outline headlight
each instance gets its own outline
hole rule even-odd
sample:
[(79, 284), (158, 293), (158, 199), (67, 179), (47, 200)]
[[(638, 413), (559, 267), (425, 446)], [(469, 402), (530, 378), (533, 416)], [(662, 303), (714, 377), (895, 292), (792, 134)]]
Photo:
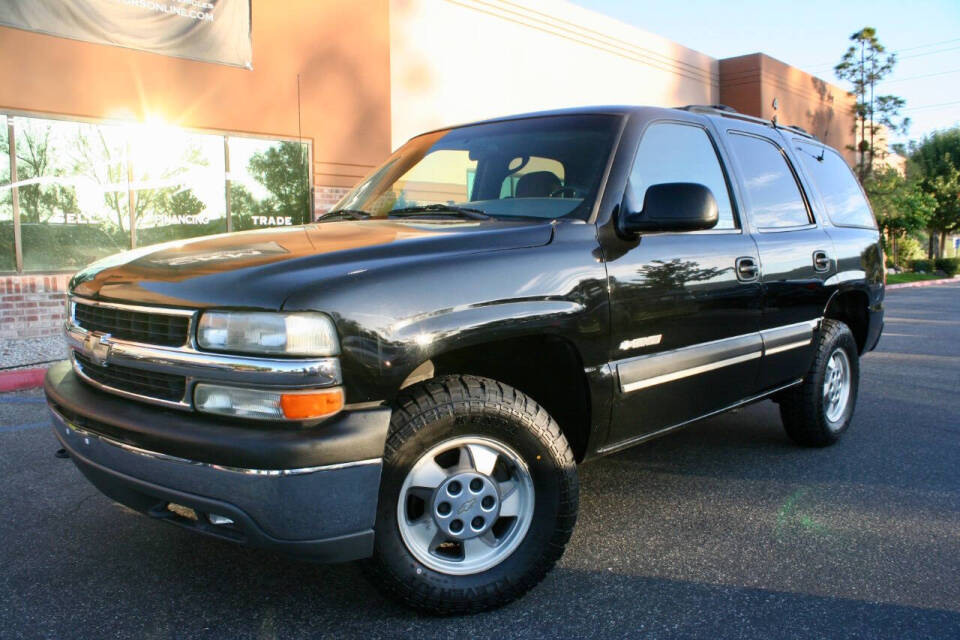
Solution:
[(311, 312), (231, 312), (209, 311), (201, 315), (197, 333), (198, 344), (202, 348), (211, 350), (261, 354), (274, 354), (300, 356), (332, 356), (338, 353), (338, 342), (335, 328), (331, 319), (324, 314)]
[(198, 411), (244, 418), (282, 420), (310, 420), (331, 416), (343, 409), (344, 397), (341, 387), (322, 389), (281, 391), (244, 388), (202, 383), (198, 383), (195, 388), (195, 405)]

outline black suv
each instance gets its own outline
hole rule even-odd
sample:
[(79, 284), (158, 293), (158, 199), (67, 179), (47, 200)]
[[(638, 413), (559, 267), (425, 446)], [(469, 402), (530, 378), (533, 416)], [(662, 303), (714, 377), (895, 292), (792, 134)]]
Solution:
[(858, 392), (858, 357), (875, 347), (883, 328), (884, 258), (876, 225), (862, 191), (840, 155), (800, 130), (714, 108), (597, 107), (524, 115), (435, 131), (413, 138), (314, 224), (167, 243), (108, 258), (78, 273), (71, 282), (66, 332), (72, 358), (50, 370), (45, 386), (56, 434), (82, 472), (108, 496), (151, 516), (213, 536), (328, 561), (368, 558), (366, 568), (380, 588), (414, 607), (441, 613), (477, 611), (507, 603), (535, 585), (561, 555), (574, 527), (578, 505), (577, 463), (649, 440), (707, 416), (768, 397), (778, 403), (787, 435), (802, 446), (830, 446), (849, 427)]

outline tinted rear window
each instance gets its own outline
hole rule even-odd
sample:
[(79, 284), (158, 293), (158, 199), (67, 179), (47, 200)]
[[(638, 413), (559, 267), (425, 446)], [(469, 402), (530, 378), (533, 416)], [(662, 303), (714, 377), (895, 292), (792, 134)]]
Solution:
[(853, 173), (839, 154), (831, 149), (817, 145), (795, 140), (796, 147), (803, 166), (821, 197), (827, 214), (834, 225), (876, 228), (876, 223), (867, 201)]
[(778, 145), (768, 138), (732, 132), (730, 136), (731, 148), (741, 168), (743, 182), (754, 224), (761, 230), (777, 229), (804, 226), (811, 223), (808, 210), (790, 164)]

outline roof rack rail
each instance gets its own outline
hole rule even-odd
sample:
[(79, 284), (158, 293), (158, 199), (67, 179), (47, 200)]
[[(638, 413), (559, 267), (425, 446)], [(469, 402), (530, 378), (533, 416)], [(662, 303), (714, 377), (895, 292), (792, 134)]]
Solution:
[(729, 106), (721, 104), (715, 104), (713, 105), (688, 105), (676, 108), (680, 110), (710, 114), (752, 122), (775, 128), (788, 129), (795, 133), (819, 142), (817, 137), (798, 125), (781, 125), (759, 117), (741, 113)]
[(797, 125), (786, 125), (781, 128), (788, 129), (803, 136), (816, 141), (820, 140), (813, 134), (804, 129), (804, 128)]
[(680, 107), (677, 109), (694, 112), (699, 111), (720, 111), (728, 113), (740, 113), (735, 109), (727, 105), (720, 104), (704, 105), (691, 104)]
[(726, 105), (719, 104), (717, 105), (689, 105), (677, 108), (680, 110), (719, 116), (747, 121), (768, 126), (774, 126), (771, 122), (767, 120), (739, 112), (735, 109)]

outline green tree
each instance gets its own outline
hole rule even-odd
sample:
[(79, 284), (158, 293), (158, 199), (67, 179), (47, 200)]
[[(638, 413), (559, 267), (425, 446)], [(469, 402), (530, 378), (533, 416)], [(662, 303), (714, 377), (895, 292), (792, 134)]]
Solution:
[(18, 178), (20, 182), (35, 179), (39, 181), (18, 187), (21, 221), (28, 223), (44, 223), (57, 213), (78, 211), (75, 189), (56, 180), (67, 175), (66, 171), (55, 162), (57, 155), (51, 138), (52, 126), (42, 124), (34, 124), (20, 127), (17, 132), (16, 149)]
[[(134, 184), (157, 180), (172, 183), (168, 186), (135, 189), (133, 196), (134, 218), (138, 223), (146, 216), (166, 214), (181, 215), (196, 213), (203, 209), (203, 204), (190, 191), (177, 184), (178, 178), (185, 177), (194, 167), (206, 167), (208, 163), (197, 146), (192, 143), (184, 148), (182, 157), (173, 165), (166, 167), (156, 175), (133, 164)], [(196, 210), (196, 203), (200, 203), (200, 208)]]
[(164, 193), (163, 197), (159, 199), (156, 205), (156, 212), (172, 217), (191, 215), (197, 215), (204, 211), (206, 204), (194, 195), (191, 189), (185, 189), (178, 191)]
[(900, 111), (906, 104), (902, 98), (892, 95), (876, 95), (876, 84), (892, 72), (896, 62), (896, 55), (887, 51), (877, 38), (875, 28), (865, 27), (849, 37), (853, 43), (843, 55), (840, 62), (833, 68), (837, 77), (850, 82), (856, 95), (854, 134), (859, 129), (860, 142), (855, 149), (859, 154), (858, 173), (862, 182), (872, 170), (876, 151), (874, 139), (881, 126), (885, 126), (891, 133), (906, 132), (909, 125), (909, 118), (900, 118)]
[(311, 221), (310, 191), (309, 186), (306, 146), (295, 142), (283, 142), (262, 152), (255, 153), (249, 160), (248, 169), (251, 175), (272, 194), (261, 205), (260, 213), (264, 215), (290, 216), (295, 224), (302, 224)]
[(78, 131), (73, 145), (74, 165), (75, 172), (104, 187), (103, 195), (104, 203), (116, 218), (116, 231), (120, 233), (129, 226), (128, 207), (128, 191), (116, 187), (127, 182), (127, 168), (125, 150), (119, 141), (110, 139), (105, 135), (103, 127), (81, 127)]
[(943, 257), (947, 235), (960, 230), (960, 126), (927, 136), (921, 143), (914, 145), (910, 158), (911, 170), (918, 172), (923, 190), (935, 199), (936, 205), (927, 225), (930, 235), (928, 246), (928, 257), (932, 259), (936, 257)]
[(234, 231), (241, 231), (256, 228), (256, 226), (253, 222), (253, 216), (263, 214), (263, 207), (244, 185), (236, 182), (231, 182), (229, 187), (230, 191), (230, 204), (232, 223), (232, 227)]
[(924, 191), (919, 180), (909, 180), (892, 168), (887, 167), (872, 173), (863, 184), (869, 198), (884, 240), (888, 252), (895, 264), (899, 265), (900, 245), (904, 239), (925, 228), (934, 212), (936, 201), (932, 195)]

